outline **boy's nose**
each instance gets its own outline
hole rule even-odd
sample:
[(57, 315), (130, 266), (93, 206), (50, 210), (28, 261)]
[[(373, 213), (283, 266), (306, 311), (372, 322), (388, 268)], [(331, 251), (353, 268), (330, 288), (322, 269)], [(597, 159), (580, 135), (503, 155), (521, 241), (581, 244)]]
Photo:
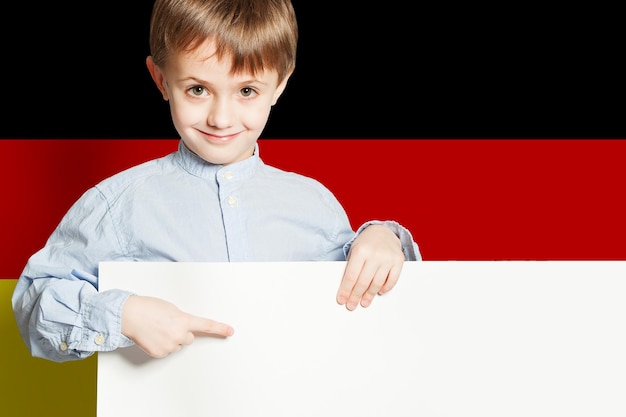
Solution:
[(217, 128), (226, 128), (230, 127), (233, 123), (233, 118), (234, 112), (231, 104), (228, 100), (216, 98), (211, 104), (209, 110), (207, 117), (207, 123), (211, 126)]

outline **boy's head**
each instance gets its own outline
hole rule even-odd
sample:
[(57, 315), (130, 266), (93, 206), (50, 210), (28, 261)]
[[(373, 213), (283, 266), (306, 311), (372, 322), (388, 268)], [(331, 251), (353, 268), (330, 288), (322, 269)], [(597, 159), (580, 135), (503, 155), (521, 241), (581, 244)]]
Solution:
[(290, 0), (156, 0), (152, 16), (150, 34), (150, 55), (146, 62), (153, 79), (163, 96), (169, 103), (174, 125), (187, 147), (207, 161), (216, 164), (225, 165), (243, 160), (253, 154), (256, 142), (266, 124), (272, 107), (282, 93), (295, 66), (296, 48), (298, 33), (294, 10)]
[(156, 0), (153, 9), (150, 32), (150, 52), (156, 65), (163, 67), (170, 56), (182, 52), (192, 51), (209, 38), (215, 42), (217, 58), (227, 57), (232, 60), (232, 73), (244, 72), (254, 74), (260, 70), (269, 70), (276, 71), (280, 81), (289, 76), (295, 66), (298, 31), (295, 14), (290, 0)]

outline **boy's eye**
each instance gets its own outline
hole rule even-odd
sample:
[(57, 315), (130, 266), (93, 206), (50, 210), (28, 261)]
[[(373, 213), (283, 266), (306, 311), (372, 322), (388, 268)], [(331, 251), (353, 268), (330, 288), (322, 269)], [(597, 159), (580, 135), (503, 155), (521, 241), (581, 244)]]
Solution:
[(205, 90), (204, 87), (200, 86), (195, 86), (190, 88), (190, 93), (195, 96), (201, 96), (205, 94)]
[(248, 97), (252, 96), (255, 92), (254, 89), (253, 89), (249, 87), (245, 87), (241, 89), (240, 92), (243, 97)]

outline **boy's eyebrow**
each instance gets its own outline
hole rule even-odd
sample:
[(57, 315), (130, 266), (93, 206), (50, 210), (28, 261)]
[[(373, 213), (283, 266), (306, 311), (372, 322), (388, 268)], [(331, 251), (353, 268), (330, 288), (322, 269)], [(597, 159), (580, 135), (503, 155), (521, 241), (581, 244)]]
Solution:
[[(191, 77), (182, 78), (178, 81), (183, 83), (188, 82), (192, 82), (200, 84), (212, 84), (210, 81), (201, 79), (196, 77), (190, 76)], [(245, 79), (237, 81), (238, 84), (255, 84), (268, 85), (268, 83), (260, 80), (257, 78), (251, 78), (249, 79)]]

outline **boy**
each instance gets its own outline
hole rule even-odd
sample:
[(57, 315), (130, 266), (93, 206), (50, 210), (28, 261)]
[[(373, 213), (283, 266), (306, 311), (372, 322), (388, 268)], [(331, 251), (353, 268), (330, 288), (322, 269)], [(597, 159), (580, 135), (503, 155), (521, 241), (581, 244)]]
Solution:
[(169, 103), (173, 123), (181, 138), (177, 152), (118, 173), (87, 191), (68, 211), (44, 247), (30, 258), (16, 286), (12, 301), (19, 330), (32, 355), (59, 362), (84, 358), (96, 351), (107, 351), (135, 344), (152, 357), (163, 357), (192, 343), (198, 333), (229, 337), (235, 330), (227, 324), (185, 313), (167, 301), (118, 290), (98, 292), (98, 261), (310, 261), (347, 260), (345, 272), (335, 298), (349, 310), (370, 305), (374, 296), (393, 289), (405, 260), (420, 260), (419, 250), (410, 233), (394, 221), (370, 221), (354, 232), (341, 205), (325, 187), (313, 179), (267, 166), (260, 160), (258, 139), (295, 66), (297, 25), (290, 0), (156, 0), (149, 30), (151, 54), (145, 63), (157, 87)]

